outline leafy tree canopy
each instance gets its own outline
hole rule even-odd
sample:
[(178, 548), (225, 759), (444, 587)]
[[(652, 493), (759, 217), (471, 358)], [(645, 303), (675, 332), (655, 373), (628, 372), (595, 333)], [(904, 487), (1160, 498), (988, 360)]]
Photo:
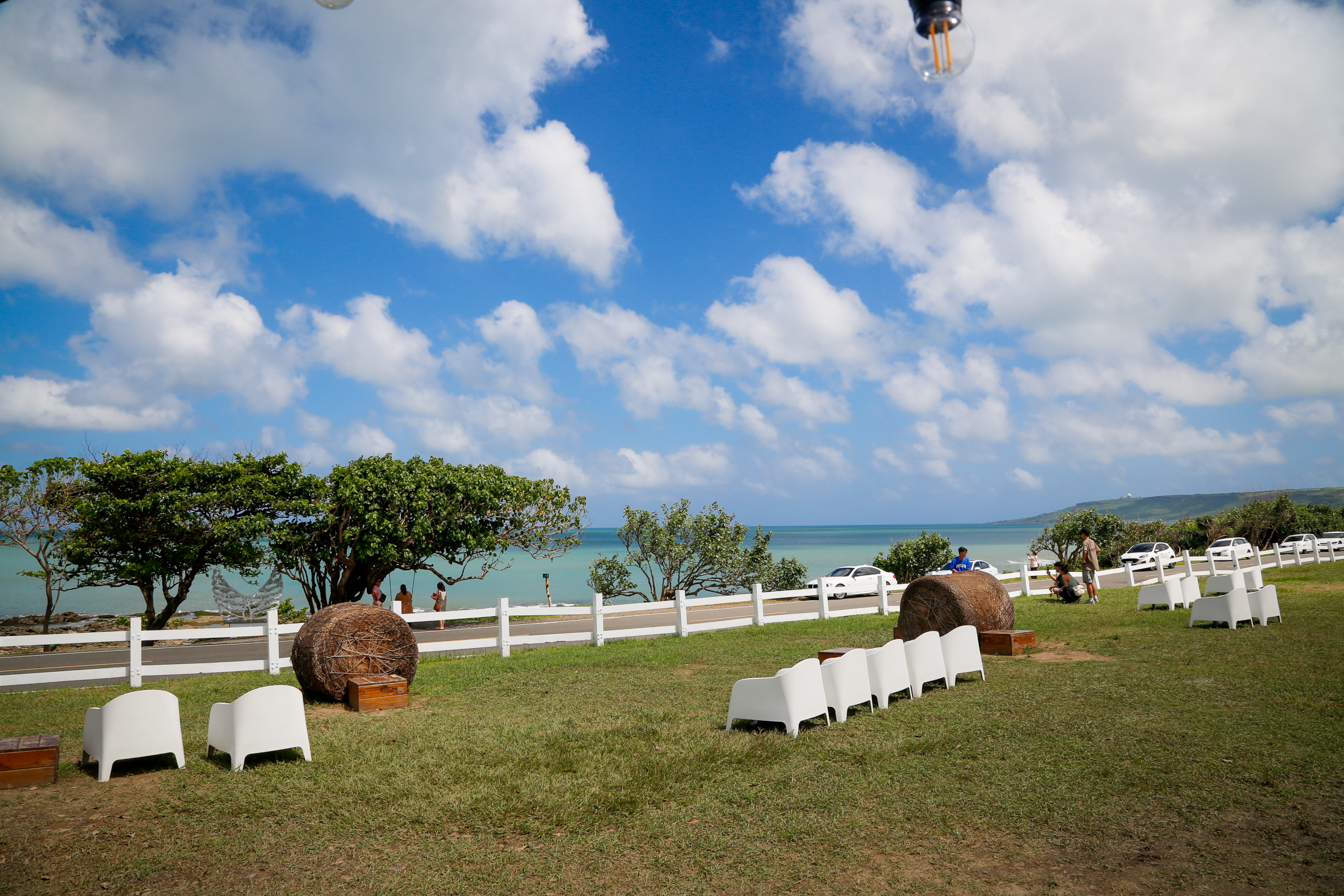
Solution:
[(147, 628), (162, 629), (187, 597), (195, 577), (216, 565), (255, 576), (268, 555), (265, 541), (276, 519), (301, 507), (311, 487), (300, 466), (279, 455), (260, 458), (236, 454), (232, 460), (217, 462), (187, 458), (156, 450), (103, 455), (101, 459), (80, 463), (83, 477), (71, 498), (73, 528), (61, 549), (76, 571), (80, 585), (130, 585), (139, 589), (144, 599)]
[(750, 527), (736, 522), (735, 517), (714, 502), (693, 515), (688, 498), (671, 505), (663, 505), (660, 513), (626, 507), (624, 513), (625, 522), (616, 535), (626, 549), (625, 557), (600, 555), (590, 568), (589, 586), (606, 597), (639, 595), (646, 601), (671, 599), (679, 589), (689, 596), (706, 593), (720, 594), (743, 590), (758, 582), (766, 591), (800, 589), (806, 580), (806, 567), (793, 557), (774, 561), (768, 547), (773, 534), (757, 527), (751, 546), (744, 543)]
[(79, 482), (79, 463), (73, 458), (49, 458), (34, 463), (22, 472), (7, 464), (0, 468), (0, 543), (10, 544), (28, 553), (38, 568), (34, 570), (23, 570), (18, 574), (41, 579), (44, 585), (46, 604), (43, 619), (43, 633), (48, 633), (51, 618), (61, 593), (72, 582), (73, 572), (61, 549), (61, 541), (71, 527), (71, 497)]
[(333, 603), (355, 600), (393, 571), (429, 570), (449, 585), (480, 577), (511, 564), (503, 552), (514, 548), (535, 557), (553, 557), (578, 544), (586, 513), (586, 500), (549, 480), (533, 480), (510, 475), (497, 466), (451, 465), (438, 458), (398, 460), (389, 456), (361, 458), (333, 469), (325, 479), (312, 478), (315, 494), (304, 512), (280, 523), (270, 543), (280, 569), (301, 585), (312, 612)]
[(873, 561), (873, 565), (893, 574), (899, 582), (908, 583), (919, 577), (941, 568), (954, 558), (950, 540), (936, 532), (921, 531), (921, 535), (916, 538), (893, 542), (888, 552), (877, 556)]
[[(1057, 522), (1044, 528), (1041, 535), (1031, 541), (1031, 549), (1035, 551), (1049, 551), (1072, 568), (1077, 565), (1082, 553), (1083, 529), (1089, 530), (1103, 557), (1116, 550), (1119, 541), (1123, 539), (1126, 528), (1125, 522), (1117, 514), (1100, 512), (1093, 508), (1063, 512)], [(1127, 545), (1117, 548), (1123, 552)]]

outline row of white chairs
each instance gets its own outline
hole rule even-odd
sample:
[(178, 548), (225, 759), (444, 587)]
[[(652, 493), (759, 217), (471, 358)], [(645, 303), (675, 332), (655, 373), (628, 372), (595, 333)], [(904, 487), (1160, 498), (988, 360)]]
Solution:
[[(82, 763), (98, 762), (98, 781), (108, 782), (115, 761), (172, 753), (179, 769), (185, 766), (178, 698), (168, 690), (142, 690), (120, 695), (101, 707), (91, 707), (86, 711), (82, 744)], [(241, 770), (248, 755), (292, 748), (300, 748), (306, 761), (312, 761), (301, 691), (287, 684), (256, 688), (230, 703), (212, 704), (207, 739), (207, 758), (217, 751), (229, 754), (233, 771)]]
[(1253, 568), (1210, 576), (1206, 581), (1204, 595), (1200, 594), (1197, 578), (1188, 576), (1168, 578), (1163, 582), (1143, 586), (1138, 593), (1138, 608), (1155, 605), (1164, 605), (1173, 610), (1179, 605), (1191, 610), (1190, 627), (1197, 621), (1222, 622), (1234, 630), (1239, 622), (1248, 621), (1252, 624), (1266, 625), (1271, 617), (1283, 622), (1275, 584), (1265, 585), (1259, 568)]
[(874, 700), (879, 708), (887, 709), (892, 695), (907, 690), (913, 700), (920, 697), (926, 683), (942, 680), (947, 688), (955, 687), (957, 674), (978, 672), (984, 681), (985, 676), (976, 627), (965, 624), (940, 637), (937, 631), (926, 632), (907, 643), (897, 638), (878, 648), (854, 650), (820, 663), (816, 658), (806, 659), (767, 678), (749, 678), (736, 681), (731, 692), (726, 729), (730, 731), (736, 719), (782, 723), (789, 734), (797, 738), (801, 721), (824, 715), (829, 726), (832, 710), (838, 723), (846, 721), (851, 706), (866, 703), (872, 713)]

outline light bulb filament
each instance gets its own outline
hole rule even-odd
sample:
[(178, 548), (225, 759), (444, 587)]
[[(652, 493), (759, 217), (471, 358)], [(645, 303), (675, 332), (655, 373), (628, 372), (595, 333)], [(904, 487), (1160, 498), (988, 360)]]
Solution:
[(951, 73), (953, 66), (950, 40), (949, 37), (949, 21), (944, 18), (943, 26), (944, 56), (946, 60), (946, 70)]
[(937, 36), (936, 23), (935, 23), (930, 35), (931, 40), (935, 71), (940, 72), (942, 71), (940, 60)]

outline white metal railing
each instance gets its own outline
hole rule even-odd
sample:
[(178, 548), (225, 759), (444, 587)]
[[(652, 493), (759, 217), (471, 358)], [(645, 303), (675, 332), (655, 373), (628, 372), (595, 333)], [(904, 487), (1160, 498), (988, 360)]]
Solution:
[[(838, 609), (831, 606), (832, 583), (828, 577), (819, 577), (814, 587), (766, 593), (754, 584), (749, 593), (688, 598), (679, 590), (672, 600), (606, 606), (601, 594), (594, 594), (591, 606), (562, 607), (511, 606), (508, 598), (500, 598), (494, 608), (402, 614), (394, 600), (390, 608), (404, 619), (418, 623), (477, 620), (496, 629), (492, 637), (417, 641), (421, 653), (494, 649), (508, 657), (512, 647), (587, 642), (600, 647), (608, 640), (675, 635), (683, 637), (696, 633), (785, 622), (821, 620), (898, 611), (902, 584), (891, 593), (880, 576), (877, 606)], [(271, 609), (263, 623), (215, 629), (144, 631), (139, 616), (130, 617), (129, 631), (0, 637), (0, 648), (99, 643), (127, 644), (126, 664), (0, 674), (0, 687), (92, 680), (126, 681), (138, 688), (146, 675), (164, 676), (264, 670), (276, 675), (293, 664), (280, 653), (280, 636), (296, 634), (303, 624), (278, 624), (276, 609)], [(256, 637), (265, 641), (264, 655), (245, 660), (170, 664), (144, 663), (143, 644), (166, 640), (205, 641)], [(1333, 562), (1340, 559), (1331, 545), (1323, 556), (1318, 543), (1314, 551), (1283, 552), (1280, 545), (1254, 554), (1254, 562), (1245, 565), (1280, 568), (1311, 562)], [(511, 626), (520, 620), (567, 618), (589, 617), (591, 623), (584, 630), (513, 635)], [(1050, 569), (1029, 570), (1024, 562), (1019, 573), (1001, 573), (996, 577), (1006, 583), (1016, 580), (1017, 590), (1008, 590), (1009, 597), (1048, 593), (1048, 589), (1032, 589), (1032, 579), (1052, 577)], [(751, 604), (751, 614), (691, 623), (687, 610), (737, 606)], [(1207, 576), (1218, 572), (1217, 563), (1206, 557), (1192, 557), (1187, 549), (1179, 559), (1185, 570), (1174, 576)], [(653, 615), (672, 610), (672, 621), (652, 625), (609, 628), (608, 617), (627, 617), (637, 614)], [(766, 603), (816, 597), (817, 608), (791, 612), (766, 613)], [(1158, 563), (1155, 579), (1135, 580), (1133, 566), (1123, 567), (1128, 587), (1163, 582), (1168, 572)], [(1236, 558), (1225, 562), (1228, 569), (1243, 569), (1242, 561)], [(1099, 575), (1119, 573), (1121, 569), (1100, 570)], [(1194, 563), (1202, 563), (1207, 568), (1196, 571)]]

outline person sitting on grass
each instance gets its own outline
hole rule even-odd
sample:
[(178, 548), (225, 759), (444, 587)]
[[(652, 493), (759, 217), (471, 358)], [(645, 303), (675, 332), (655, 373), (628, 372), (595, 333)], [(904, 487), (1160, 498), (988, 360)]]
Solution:
[(1056, 575), (1056, 585), (1050, 589), (1051, 593), (1058, 595), (1063, 602), (1070, 603), (1079, 601), (1085, 591), (1084, 587), (1071, 575), (1065, 563), (1061, 560), (1053, 564)]

